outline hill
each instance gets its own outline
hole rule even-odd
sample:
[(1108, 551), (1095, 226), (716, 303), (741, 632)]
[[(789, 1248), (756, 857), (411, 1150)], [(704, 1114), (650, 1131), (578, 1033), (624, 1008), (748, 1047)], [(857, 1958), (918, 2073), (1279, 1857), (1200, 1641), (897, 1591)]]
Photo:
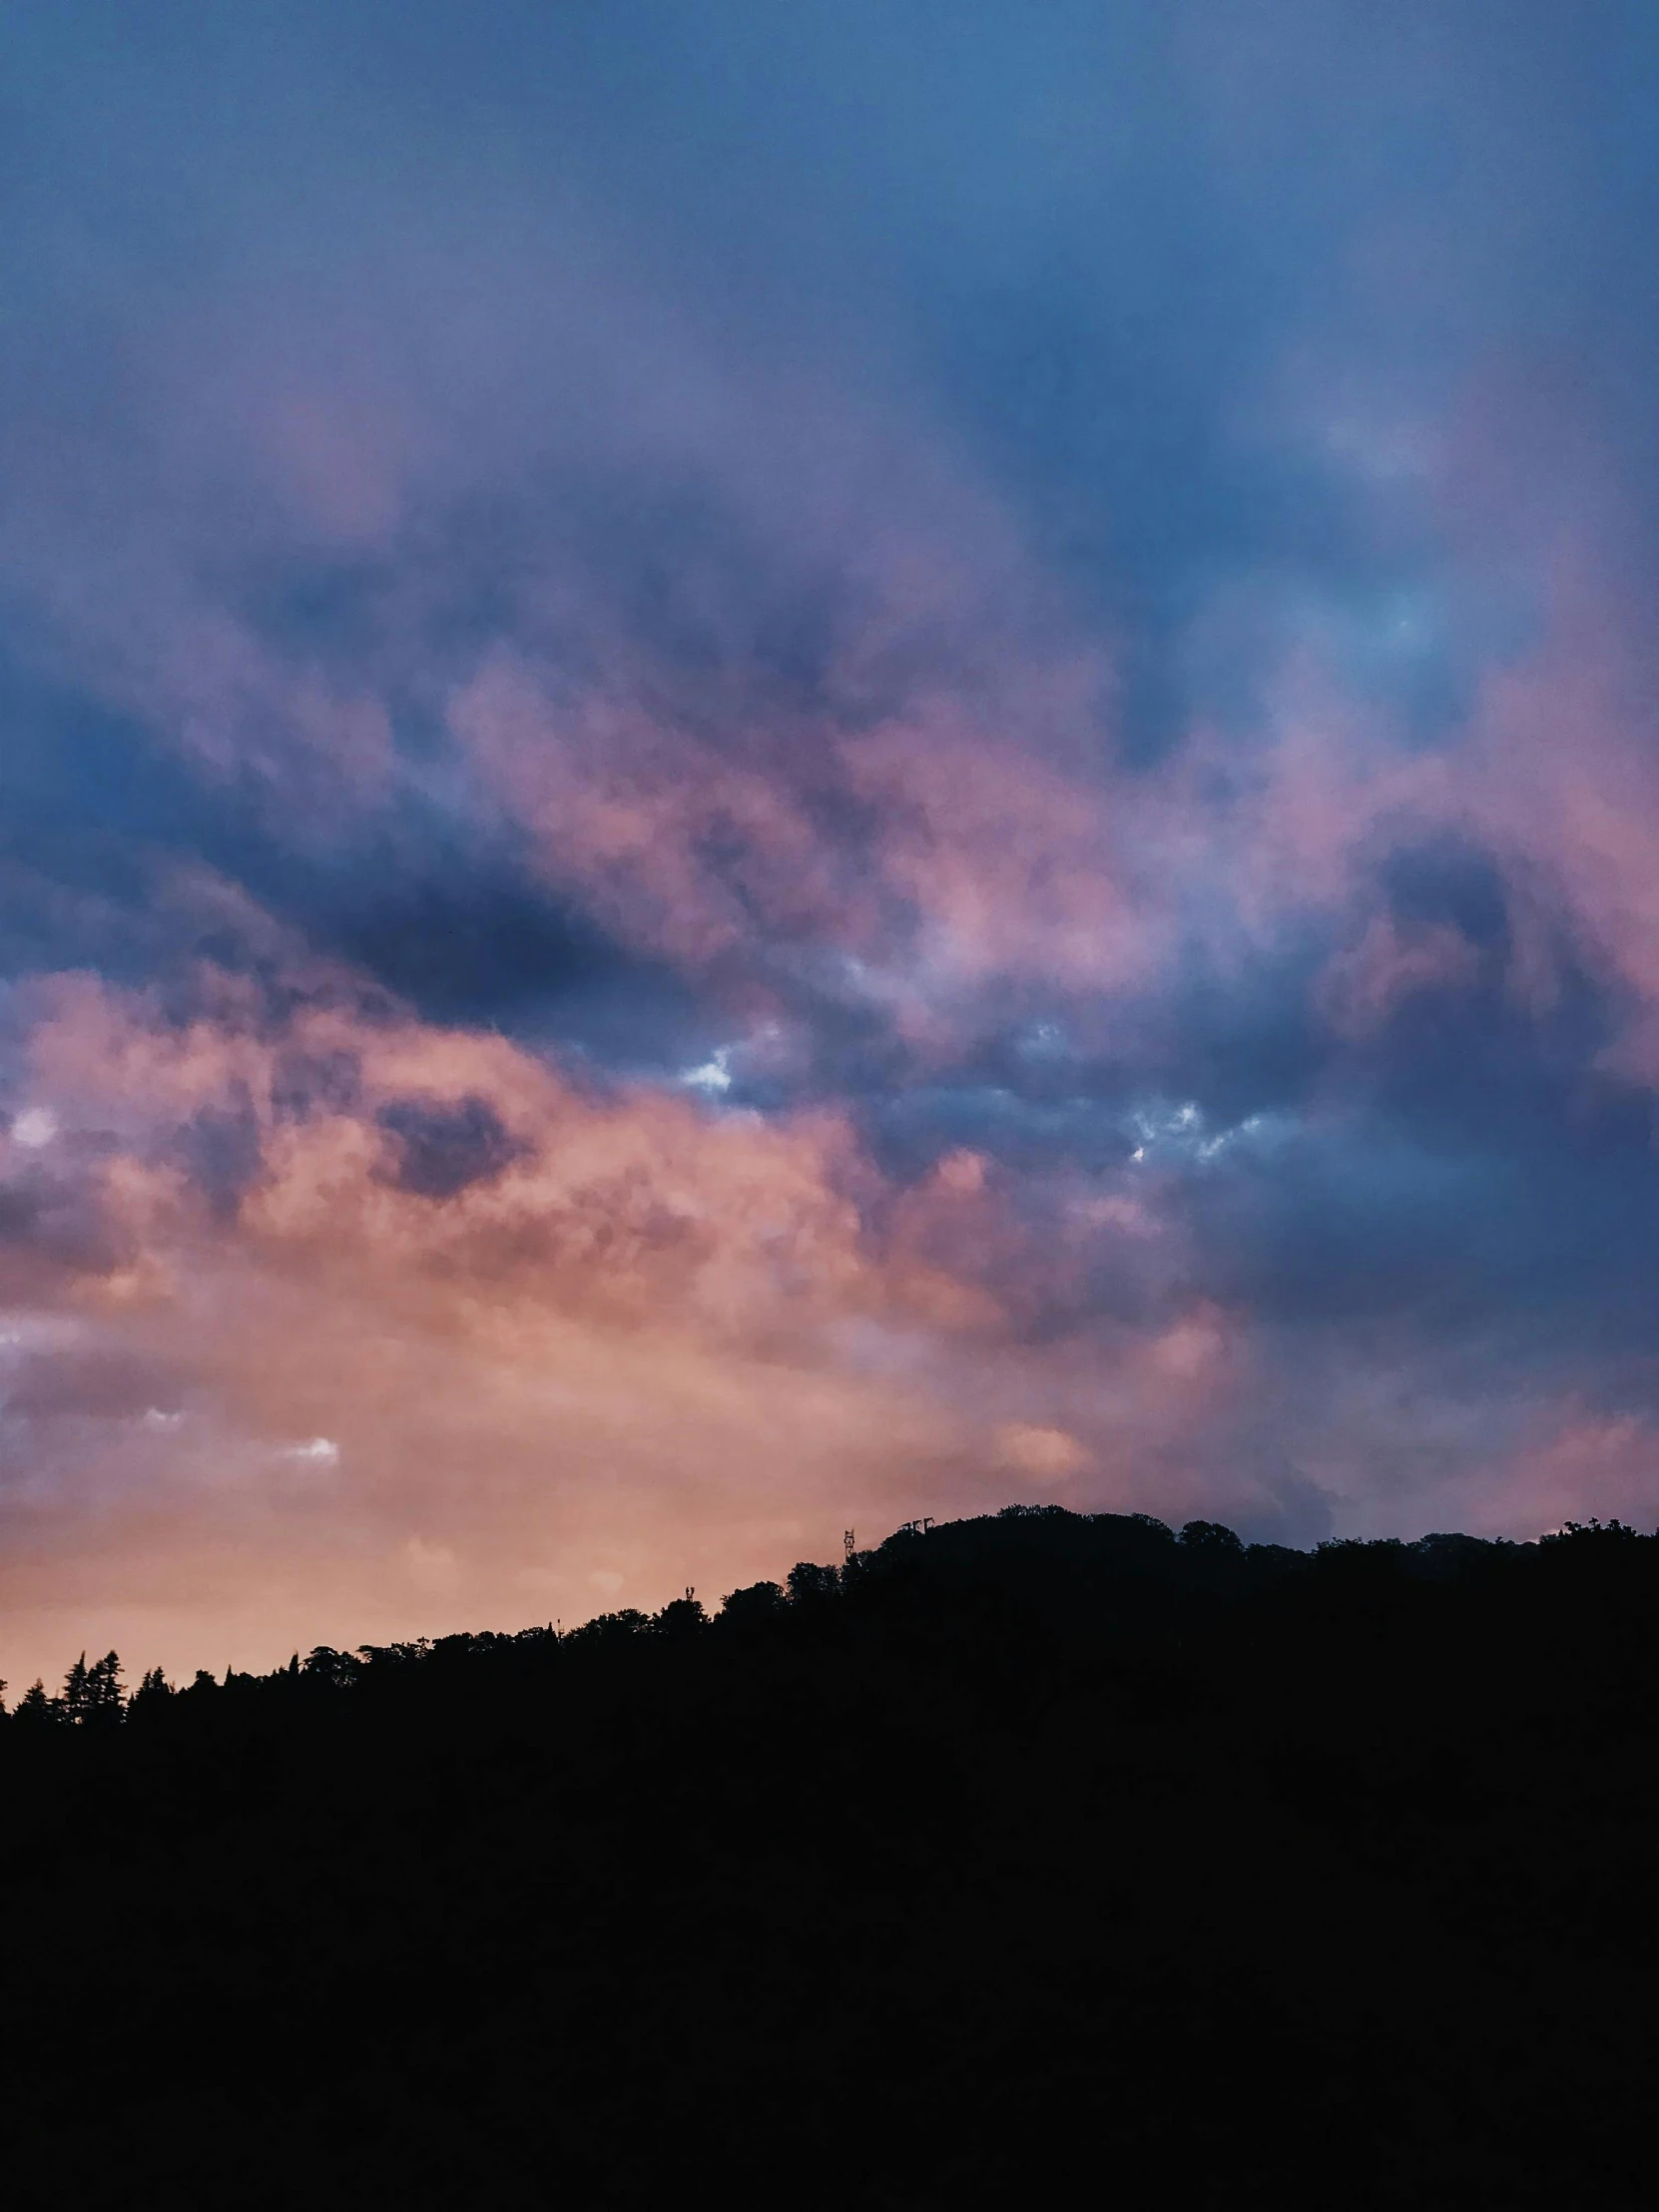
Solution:
[(891, 1539), (876, 1551), (732, 1594), (713, 1619), (694, 1601), (547, 1630), (310, 1655), (274, 1674), (120, 1693), (114, 1668), (83, 1668), (66, 1698), (31, 1697), (0, 1726), (0, 2020), (10, 2201), (58, 2205), (634, 2207), (696, 2192), (716, 2201), (912, 2208), (1090, 2198), (1222, 2207), (1251, 2194), (1345, 2206), (1635, 2205), (1649, 2201), (1659, 1725), (1659, 1540), (1595, 1523), (1526, 1547), (1447, 1536), (1297, 1552), (1249, 1546), (1215, 1525), (1017, 1509)]

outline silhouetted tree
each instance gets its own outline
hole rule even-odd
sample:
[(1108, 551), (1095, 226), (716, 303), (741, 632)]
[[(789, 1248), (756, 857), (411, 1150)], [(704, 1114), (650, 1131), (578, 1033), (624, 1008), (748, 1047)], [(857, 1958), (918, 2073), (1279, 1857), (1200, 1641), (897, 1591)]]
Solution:
[(1203, 1519), (1194, 1519), (1184, 1524), (1180, 1531), (1178, 1541), (1188, 1550), (1214, 1556), (1242, 1559), (1245, 1548), (1241, 1539), (1230, 1526)]
[(88, 1724), (106, 1726), (120, 1722), (124, 1701), (121, 1679), (122, 1668), (118, 1654), (112, 1650), (85, 1671), (83, 1720)]
[(135, 1714), (146, 1713), (171, 1700), (175, 1693), (162, 1668), (158, 1666), (145, 1672), (129, 1703), (129, 1712)]
[(708, 1617), (702, 1604), (692, 1593), (670, 1602), (655, 1617), (654, 1626), (661, 1635), (677, 1638), (684, 1638), (696, 1634), (708, 1625)]
[(1615, 1518), (1605, 1523), (1593, 1517), (1583, 1522), (1568, 1520), (1556, 1531), (1542, 1537), (1540, 1541), (1547, 1545), (1592, 1541), (1623, 1543), (1641, 1540), (1635, 1528)]
[(784, 1588), (776, 1582), (763, 1581), (731, 1591), (723, 1601), (720, 1618), (742, 1626), (777, 1618), (787, 1610), (788, 1599)]
[(835, 1567), (800, 1561), (789, 1571), (788, 1589), (791, 1602), (799, 1607), (825, 1604), (838, 1595), (840, 1584), (839, 1572)]
[(37, 1678), (19, 1701), (13, 1718), (28, 1727), (43, 1727), (58, 1724), (64, 1719), (62, 1701), (49, 1696), (41, 1679)]
[(654, 1625), (653, 1618), (637, 1608), (624, 1608), (598, 1615), (572, 1632), (566, 1640), (577, 1647), (614, 1646), (631, 1642), (635, 1638), (652, 1630)]

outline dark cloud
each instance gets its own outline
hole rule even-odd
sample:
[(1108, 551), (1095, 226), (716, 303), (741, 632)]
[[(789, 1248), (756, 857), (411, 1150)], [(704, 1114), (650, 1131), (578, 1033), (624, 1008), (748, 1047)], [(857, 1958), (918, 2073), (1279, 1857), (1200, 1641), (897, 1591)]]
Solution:
[(379, 1108), (378, 1125), (395, 1140), (398, 1153), (396, 1180), (402, 1190), (436, 1201), (452, 1198), (480, 1181), (490, 1180), (522, 1156), (526, 1148), (505, 1129), (489, 1101), (475, 1094), (450, 1102), (413, 1097), (393, 1100)]
[(162, 1364), (119, 1353), (90, 1351), (42, 1351), (24, 1360), (4, 1384), (4, 1413), (8, 1418), (38, 1421), (69, 1417), (108, 1420), (154, 1415), (158, 1423), (166, 1421), (178, 1395), (178, 1378)]
[(200, 1107), (175, 1137), (169, 1149), (171, 1158), (184, 1169), (213, 1215), (222, 1220), (233, 1218), (245, 1193), (258, 1175), (263, 1161), (260, 1125), (251, 1101), (244, 1091), (223, 1107)]

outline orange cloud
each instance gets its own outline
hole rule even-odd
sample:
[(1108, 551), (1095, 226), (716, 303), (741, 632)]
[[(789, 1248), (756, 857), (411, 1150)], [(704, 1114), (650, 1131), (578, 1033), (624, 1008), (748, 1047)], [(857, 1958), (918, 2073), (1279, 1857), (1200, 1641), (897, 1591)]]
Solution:
[[(80, 976), (41, 987), (25, 1057), (29, 1126), (14, 1121), (7, 1173), (50, 1180), (86, 1217), (82, 1247), (16, 1239), (0, 1357), (38, 1377), (28, 1446), (35, 1482), (12, 1498), (4, 1594), (10, 1673), (26, 1675), (90, 1639), (173, 1664), (270, 1662), (278, 1646), (564, 1614), (772, 1573), (798, 1552), (827, 1554), (849, 1521), (878, 1534), (916, 1507), (1001, 1502), (1013, 1448), (1028, 1482), (1096, 1465), (1110, 1494), (1130, 1442), (1192, 1434), (1213, 1416), (1222, 1325), (1203, 1316), (1152, 1338), (1102, 1337), (1081, 1308), (1068, 1338), (1028, 1343), (1023, 1315), (1045, 1282), (1074, 1298), (1077, 1254), (1025, 1229), (978, 1155), (959, 1153), (910, 1193), (888, 1189), (841, 1116), (818, 1111), (771, 1122), (640, 1087), (596, 1096), (503, 1037), (435, 1028), (315, 968), (290, 976), (279, 1011), (261, 987), (206, 968), (189, 1018)], [(1071, 1241), (1130, 1236), (1078, 1209)]]

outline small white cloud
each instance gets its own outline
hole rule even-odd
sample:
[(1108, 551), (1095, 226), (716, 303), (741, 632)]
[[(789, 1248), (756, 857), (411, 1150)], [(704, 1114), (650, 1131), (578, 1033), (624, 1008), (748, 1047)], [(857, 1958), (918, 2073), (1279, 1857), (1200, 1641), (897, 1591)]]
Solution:
[(28, 1149), (39, 1149), (51, 1144), (59, 1133), (59, 1123), (55, 1114), (48, 1107), (31, 1107), (19, 1114), (13, 1123), (11, 1132), (14, 1142)]
[(1204, 1129), (1204, 1116), (1196, 1103), (1189, 1101), (1173, 1106), (1158, 1102), (1136, 1111), (1130, 1116), (1131, 1127), (1141, 1142), (1141, 1149), (1189, 1143)]
[(613, 1570), (597, 1570), (589, 1574), (589, 1584), (606, 1595), (612, 1595), (622, 1588), (625, 1578), (621, 1573)]
[(1056, 1022), (1041, 1020), (1033, 1024), (1020, 1041), (1018, 1049), (1027, 1060), (1056, 1060), (1069, 1056), (1070, 1046), (1066, 1033)]
[(146, 1430), (160, 1433), (171, 1432), (178, 1429), (186, 1418), (182, 1410), (169, 1411), (152, 1406), (143, 1414), (141, 1424)]
[(314, 1436), (305, 1440), (286, 1447), (281, 1455), (289, 1459), (309, 1462), (330, 1464), (337, 1463), (340, 1456), (340, 1448), (337, 1442), (324, 1436)]
[(1156, 1102), (1129, 1115), (1130, 1130), (1138, 1140), (1128, 1158), (1140, 1163), (1153, 1154), (1210, 1162), (1239, 1143), (1271, 1136), (1276, 1126), (1271, 1117), (1256, 1112), (1232, 1126), (1209, 1131), (1203, 1109), (1193, 1100), (1171, 1106)]
[(728, 1066), (732, 1047), (722, 1047), (716, 1051), (706, 1063), (685, 1073), (680, 1079), (685, 1086), (699, 1089), (711, 1096), (721, 1095), (730, 1090), (733, 1079)]

